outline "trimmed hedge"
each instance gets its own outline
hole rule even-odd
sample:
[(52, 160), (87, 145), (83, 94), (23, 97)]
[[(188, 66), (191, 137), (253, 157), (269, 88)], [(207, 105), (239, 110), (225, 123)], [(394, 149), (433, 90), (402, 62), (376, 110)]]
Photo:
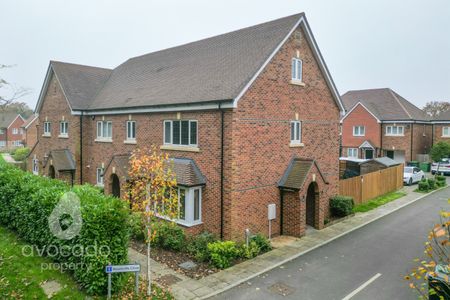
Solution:
[(418, 190), (421, 191), (428, 191), (430, 188), (429, 182), (427, 180), (423, 180), (418, 183)]
[(26, 148), (20, 148), (16, 149), (13, 156), (14, 160), (19, 161), (24, 161), (30, 152), (30, 149), (25, 147)]
[[(127, 263), (129, 233), (128, 220), (129, 212), (124, 202), (118, 199), (100, 194), (95, 188), (87, 185), (71, 188), (65, 183), (61, 181), (33, 175), (12, 166), (0, 162), (0, 223), (16, 232), (18, 236), (40, 251), (44, 250), (43, 254), (49, 256), (58, 264), (66, 264), (75, 278), (87, 293), (96, 295), (105, 294), (107, 289), (107, 277), (105, 273), (105, 267), (109, 262), (113, 264), (122, 264)], [(50, 230), (48, 218), (61, 199), (67, 192), (73, 192), (79, 197), (82, 222), (81, 232), (71, 240), (60, 239), (54, 236)], [(125, 276), (113, 276), (113, 290), (118, 291), (124, 282)], [(64, 215), (59, 217), (60, 223), (64, 230), (64, 220), (70, 223), (71, 219)]]
[(353, 212), (354, 202), (352, 197), (344, 196), (339, 196), (339, 195), (331, 198), (329, 203), (331, 212), (333, 216), (340, 217), (344, 217), (349, 215)]

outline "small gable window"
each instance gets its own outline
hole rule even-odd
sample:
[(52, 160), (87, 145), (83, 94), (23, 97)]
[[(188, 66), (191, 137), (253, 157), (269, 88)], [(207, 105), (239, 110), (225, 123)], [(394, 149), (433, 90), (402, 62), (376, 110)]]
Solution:
[(293, 58), (292, 61), (292, 81), (301, 82), (302, 82), (302, 60), (298, 58)]
[(49, 122), (44, 122), (44, 135), (46, 136), (50, 136), (51, 134), (51, 123)]
[(61, 122), (60, 123), (60, 136), (67, 137), (68, 135), (68, 123), (67, 121), (63, 121)]
[(300, 121), (291, 121), (290, 126), (290, 140), (291, 144), (301, 144), (301, 132), (302, 128), (301, 123)]

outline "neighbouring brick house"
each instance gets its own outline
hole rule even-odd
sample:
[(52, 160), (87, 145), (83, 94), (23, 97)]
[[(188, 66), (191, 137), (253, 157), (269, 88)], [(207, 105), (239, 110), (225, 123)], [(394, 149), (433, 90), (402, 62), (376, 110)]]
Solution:
[(450, 143), (450, 111), (447, 111), (442, 113), (436, 117), (434, 117), (432, 121), (433, 125), (433, 144), (443, 141)]
[(389, 157), (398, 162), (416, 160), (418, 154), (428, 154), (432, 145), (433, 131), (429, 117), (420, 109), (390, 89), (385, 88), (381, 89), (375, 89), (350, 91), (343, 95), (342, 99), (346, 110), (345, 116), (341, 119), (341, 157), (368, 159), (383, 156)]
[(26, 147), (33, 148), (34, 146), (37, 142), (38, 138), (37, 139), (38, 133), (38, 116), (33, 114), (27, 119), (25, 121), (21, 126), (23, 134), (22, 137), (23, 141), (23, 145)]
[(104, 186), (106, 192), (120, 197), (125, 194), (124, 185), (127, 179), (129, 153), (138, 146), (155, 145), (172, 156), (177, 177), (180, 206), (183, 210), (177, 222), (193, 234), (206, 230), (227, 239), (243, 239), (245, 228), (268, 235), (268, 206), (275, 203), (276, 217), (272, 223), (272, 234), (304, 235), (307, 224), (321, 229), (328, 214), (328, 199), (338, 193), (339, 161), (339, 122), (344, 110), (341, 100), (316, 43), (304, 14), (299, 14), (211, 38), (129, 59), (113, 70), (56, 62), (50, 63), (42, 91), (36, 109), (39, 119), (38, 141), (29, 157), (30, 170), (37, 174), (61, 178), (78, 183), (88, 183)]
[(23, 146), (23, 131), (22, 126), (25, 121), (21, 115), (16, 113), (10, 112), (0, 112), (0, 150), (5, 149), (11, 149)]

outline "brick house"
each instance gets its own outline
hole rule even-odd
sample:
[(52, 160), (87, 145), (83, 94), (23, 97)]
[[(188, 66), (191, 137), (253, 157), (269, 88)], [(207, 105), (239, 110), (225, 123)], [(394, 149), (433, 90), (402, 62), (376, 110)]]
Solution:
[(416, 160), (418, 154), (428, 154), (432, 145), (432, 125), (427, 115), (420, 109), (390, 89), (385, 88), (381, 89), (375, 89), (350, 91), (341, 96), (347, 112), (341, 121), (341, 156), (346, 157), (364, 159), (386, 156), (391, 158), (398, 162)]
[(33, 114), (27, 119), (25, 121), (21, 126), (23, 134), (22, 136), (23, 144), (26, 147), (32, 148), (37, 143), (38, 127), (38, 116)]
[(328, 199), (338, 193), (339, 161), (339, 121), (345, 109), (303, 13), (188, 44), (132, 58), (112, 70), (51, 61), (36, 109), (38, 116), (38, 140), (29, 157), (30, 170), (37, 174), (61, 178), (77, 183), (89, 183), (105, 187), (105, 192), (121, 197), (127, 192), (123, 188), (127, 178), (129, 153), (139, 146), (155, 145), (172, 156), (176, 173), (181, 211), (177, 222), (193, 234), (206, 230), (226, 239), (242, 239), (246, 228), (269, 235), (268, 205), (275, 204), (276, 216), (272, 223), (272, 235), (286, 234), (303, 237), (307, 224), (321, 229), (328, 214)]
[(0, 114), (0, 149), (11, 149), (23, 146), (23, 131), (22, 126), (25, 121), (21, 115), (16, 113), (10, 112), (4, 112)]
[(448, 111), (440, 114), (432, 119), (433, 127), (433, 144), (443, 141), (450, 143), (450, 111)]

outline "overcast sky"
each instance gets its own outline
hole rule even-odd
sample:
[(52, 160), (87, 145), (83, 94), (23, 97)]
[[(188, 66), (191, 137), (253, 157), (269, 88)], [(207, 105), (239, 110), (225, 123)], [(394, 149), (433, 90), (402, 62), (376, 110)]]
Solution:
[(24, 100), (34, 109), (50, 59), (109, 68), (114, 68), (128, 58), (242, 28), (300, 12), (305, 12), (326, 62), (341, 94), (352, 89), (389, 87), (420, 107), (430, 100), (450, 100), (450, 0), (379, 0), (375, 1), (357, 0), (193, 0), (129, 0), (125, 1), (107, 0), (41, 0), (37, 1), (21, 0), (0, 0), (0, 64), (17, 65), (12, 69), (1, 70), (0, 76), (16, 85), (30, 88), (32, 92)]

